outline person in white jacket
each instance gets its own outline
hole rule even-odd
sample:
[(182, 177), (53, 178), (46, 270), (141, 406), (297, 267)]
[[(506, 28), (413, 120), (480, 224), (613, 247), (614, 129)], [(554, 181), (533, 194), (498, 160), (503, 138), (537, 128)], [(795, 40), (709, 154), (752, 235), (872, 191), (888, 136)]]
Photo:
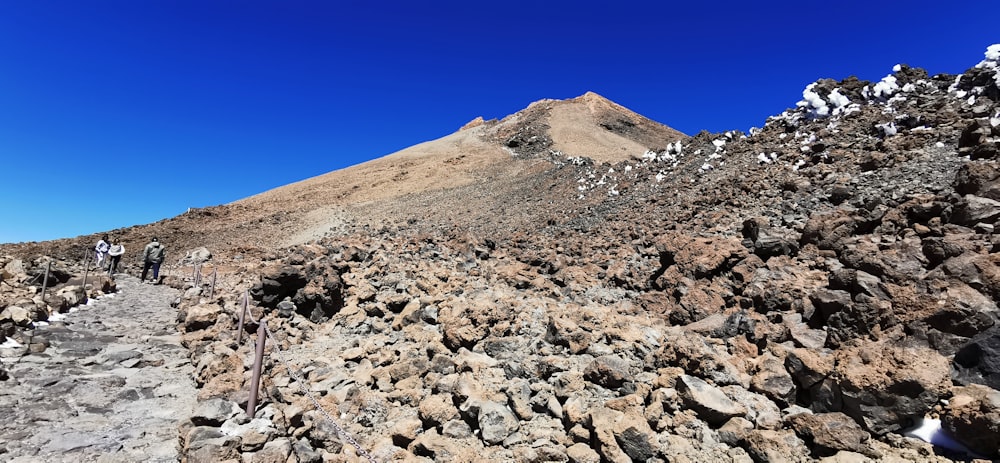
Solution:
[(120, 238), (116, 237), (113, 242), (108, 251), (109, 261), (110, 259), (109, 270), (109, 276), (113, 276), (118, 270), (119, 263), (125, 251), (124, 245), (120, 243)]
[(104, 235), (101, 239), (99, 239), (94, 248), (95, 252), (95, 263), (97, 268), (103, 268), (104, 259), (108, 251), (110, 246), (108, 242), (108, 235)]

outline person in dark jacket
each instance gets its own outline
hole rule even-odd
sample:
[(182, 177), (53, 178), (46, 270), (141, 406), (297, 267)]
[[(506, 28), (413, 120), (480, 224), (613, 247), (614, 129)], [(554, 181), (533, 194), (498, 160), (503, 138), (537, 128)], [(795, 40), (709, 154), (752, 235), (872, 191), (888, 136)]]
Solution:
[(160, 266), (164, 259), (165, 255), (165, 247), (159, 243), (158, 238), (154, 237), (149, 244), (146, 245), (143, 252), (143, 271), (142, 269), (140, 280), (144, 282), (146, 278), (149, 269), (152, 268), (153, 272), (152, 279), (153, 283), (158, 282), (158, 274)]
[(120, 238), (116, 237), (113, 242), (108, 251), (110, 263), (108, 271), (109, 275), (113, 277), (118, 271), (118, 266), (122, 257), (125, 252), (125, 248), (121, 242)]

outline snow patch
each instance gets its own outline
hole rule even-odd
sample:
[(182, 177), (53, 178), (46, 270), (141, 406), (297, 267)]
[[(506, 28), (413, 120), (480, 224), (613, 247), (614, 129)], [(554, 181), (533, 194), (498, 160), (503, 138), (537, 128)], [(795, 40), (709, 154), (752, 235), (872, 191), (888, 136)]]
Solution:
[(886, 123), (876, 124), (876, 126), (883, 135), (885, 137), (890, 137), (896, 135), (898, 132), (897, 128), (894, 122), (888, 122)]
[(903, 431), (904, 436), (915, 438), (942, 448), (964, 453), (971, 456), (980, 457), (960, 442), (959, 442), (943, 430), (940, 419), (923, 418), (917, 422), (915, 426)]

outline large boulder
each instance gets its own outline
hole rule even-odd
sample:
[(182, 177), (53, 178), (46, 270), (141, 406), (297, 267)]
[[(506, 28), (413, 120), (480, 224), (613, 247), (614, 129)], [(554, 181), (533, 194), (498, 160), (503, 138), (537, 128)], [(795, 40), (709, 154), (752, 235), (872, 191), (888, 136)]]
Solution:
[(190, 265), (202, 264), (212, 259), (212, 254), (206, 247), (200, 247), (194, 249), (188, 250), (180, 261), (181, 264)]
[(297, 312), (315, 322), (325, 321), (344, 306), (343, 287), (339, 268), (324, 256), (302, 265), (280, 264), (265, 268), (261, 273), (261, 281), (250, 289), (251, 296), (263, 306), (276, 309), (279, 303), (287, 298), (295, 305)]
[(893, 346), (882, 343), (865, 343), (839, 350), (836, 354), (836, 365), (833, 379), (839, 391), (842, 402), (842, 411), (856, 420), (872, 433), (880, 435), (899, 430), (926, 413), (948, 394), (951, 384), (949, 360), (938, 352), (925, 348), (910, 348)]
[[(676, 266), (679, 274), (686, 277), (697, 279), (709, 277), (730, 270), (738, 263), (748, 256), (749, 252), (742, 244), (740, 240), (734, 237), (710, 237), (692, 236), (680, 233), (669, 233), (659, 237), (655, 244), (659, 257), (661, 268), (658, 273), (662, 274), (664, 270)], [(658, 287), (668, 287), (668, 284), (659, 282)]]

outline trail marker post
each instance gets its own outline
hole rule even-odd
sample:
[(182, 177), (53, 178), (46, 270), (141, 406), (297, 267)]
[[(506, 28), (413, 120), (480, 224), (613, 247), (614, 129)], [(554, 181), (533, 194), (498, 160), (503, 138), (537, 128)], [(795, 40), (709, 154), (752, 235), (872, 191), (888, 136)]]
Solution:
[(85, 272), (82, 284), (83, 289), (86, 294), (86, 289), (87, 281), (89, 274), (90, 250), (88, 249), (86, 253), (84, 262)]
[(238, 328), (237, 343), (239, 345), (242, 341), (242, 337), (244, 330), (245, 317), (248, 309), (249, 299), (249, 290), (246, 290), (243, 301), (243, 306), (239, 318)]
[(46, 292), (48, 279), (51, 268), (51, 259), (47, 263), (42, 285), (41, 296), (43, 303), (45, 300)]
[(257, 334), (255, 358), (253, 366), (249, 396), (246, 412), (247, 416), (252, 418), (257, 404), (259, 386), (266, 336), (267, 338), (265, 319), (262, 317), (259, 323)]
[(213, 267), (212, 279), (211, 281), (210, 290), (210, 294), (209, 299), (212, 299), (214, 296), (214, 291), (216, 283), (217, 273), (217, 268)]

